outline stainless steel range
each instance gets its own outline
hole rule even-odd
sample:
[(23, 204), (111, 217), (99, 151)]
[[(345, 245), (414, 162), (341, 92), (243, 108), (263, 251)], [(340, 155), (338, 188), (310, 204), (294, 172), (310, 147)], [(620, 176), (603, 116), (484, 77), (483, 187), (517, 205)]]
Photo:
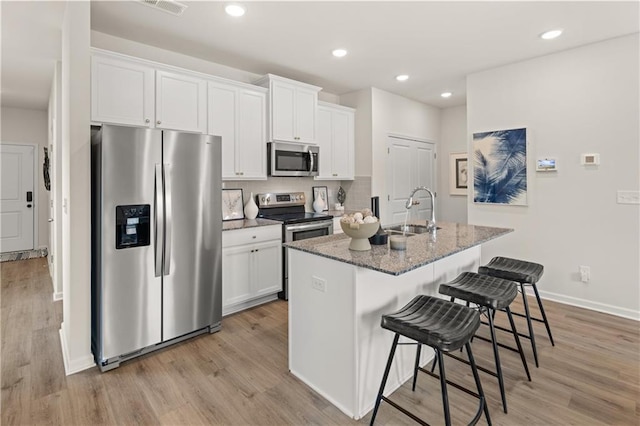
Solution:
[[(333, 234), (333, 216), (327, 214), (306, 212), (304, 207), (306, 200), (304, 192), (293, 192), (289, 193), (272, 193), (256, 194), (259, 210), (258, 217), (275, 220), (283, 222), (282, 242), (289, 242)], [(281, 299), (288, 300), (288, 285), (287, 250), (283, 247), (283, 291), (278, 294)]]

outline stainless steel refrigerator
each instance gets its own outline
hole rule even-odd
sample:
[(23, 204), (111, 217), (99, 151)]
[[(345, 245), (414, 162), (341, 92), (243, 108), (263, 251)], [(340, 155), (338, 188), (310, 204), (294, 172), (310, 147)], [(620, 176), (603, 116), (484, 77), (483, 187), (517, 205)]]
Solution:
[(142, 128), (104, 125), (92, 128), (92, 349), (96, 363), (104, 371), (117, 367), (121, 362), (200, 334), (219, 330), (221, 322), (221, 137)]

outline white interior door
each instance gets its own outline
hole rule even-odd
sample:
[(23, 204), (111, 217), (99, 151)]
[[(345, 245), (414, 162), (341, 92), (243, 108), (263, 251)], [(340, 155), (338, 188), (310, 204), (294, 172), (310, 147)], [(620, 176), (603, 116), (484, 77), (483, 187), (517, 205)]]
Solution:
[(34, 248), (34, 212), (35, 208), (34, 177), (34, 147), (27, 145), (0, 144), (0, 252), (7, 252), (25, 250), (30, 250)]
[[(388, 141), (388, 148), (387, 179), (386, 186), (388, 191), (387, 214), (386, 224), (403, 223), (407, 217), (407, 212), (405, 204), (411, 191), (418, 186), (425, 186), (435, 192), (434, 169), (434, 161), (435, 147), (433, 143), (389, 136)], [(409, 220), (425, 220), (430, 217), (431, 209), (431, 203), (428, 194), (424, 191), (419, 191), (413, 198), (420, 203), (409, 211)]]

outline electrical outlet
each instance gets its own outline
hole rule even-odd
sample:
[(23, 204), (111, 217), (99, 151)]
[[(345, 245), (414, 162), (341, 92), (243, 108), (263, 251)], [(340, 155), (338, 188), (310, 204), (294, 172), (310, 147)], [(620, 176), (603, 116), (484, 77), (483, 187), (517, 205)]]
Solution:
[(582, 283), (588, 283), (590, 280), (590, 267), (581, 265), (580, 267), (579, 265), (579, 270), (581, 278)]
[(322, 292), (326, 292), (326, 280), (323, 279), (318, 277), (313, 276), (312, 279), (311, 287), (316, 290)]
[(628, 190), (617, 190), (617, 204), (640, 204), (640, 191)]

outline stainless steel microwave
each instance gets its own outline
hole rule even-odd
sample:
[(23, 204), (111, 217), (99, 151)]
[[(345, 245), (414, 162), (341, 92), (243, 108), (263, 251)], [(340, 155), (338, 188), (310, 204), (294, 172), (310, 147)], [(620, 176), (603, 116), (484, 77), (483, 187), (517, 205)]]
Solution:
[(271, 176), (318, 176), (318, 158), (319, 150), (318, 146), (276, 142), (268, 143), (268, 174)]

